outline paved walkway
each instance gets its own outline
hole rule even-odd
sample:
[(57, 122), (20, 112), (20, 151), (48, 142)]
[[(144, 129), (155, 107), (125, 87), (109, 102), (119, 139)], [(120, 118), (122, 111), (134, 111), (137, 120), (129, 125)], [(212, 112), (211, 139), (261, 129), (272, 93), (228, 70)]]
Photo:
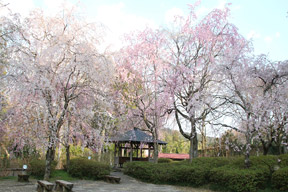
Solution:
[[(159, 185), (146, 183), (139, 181), (120, 172), (112, 172), (111, 175), (115, 175), (121, 177), (120, 184), (112, 184), (101, 181), (81, 180), (73, 181), (74, 185), (73, 191), (76, 192), (210, 192), (212, 191), (201, 189), (196, 189), (188, 187), (182, 187), (167, 185)], [(20, 183), (16, 181), (9, 180), (0, 181), (0, 192), (31, 192), (36, 191), (36, 180), (32, 180), (28, 183)]]

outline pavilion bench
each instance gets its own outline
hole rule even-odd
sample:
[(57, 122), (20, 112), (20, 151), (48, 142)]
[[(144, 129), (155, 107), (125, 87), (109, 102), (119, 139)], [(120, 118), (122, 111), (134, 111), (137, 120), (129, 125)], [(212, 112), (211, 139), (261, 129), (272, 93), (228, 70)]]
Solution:
[(111, 183), (118, 183), (119, 185), (121, 178), (119, 177), (109, 175), (105, 175), (104, 178), (105, 181)]
[(29, 175), (26, 173), (19, 173), (18, 176), (18, 182), (29, 182)]
[(55, 189), (56, 191), (71, 192), (74, 184), (63, 180), (57, 180), (55, 181), (56, 185), (56, 189)]
[(38, 180), (37, 183), (38, 183), (37, 187), (37, 191), (40, 192), (52, 192), (53, 188), (54, 188), (54, 184), (47, 181), (42, 180)]

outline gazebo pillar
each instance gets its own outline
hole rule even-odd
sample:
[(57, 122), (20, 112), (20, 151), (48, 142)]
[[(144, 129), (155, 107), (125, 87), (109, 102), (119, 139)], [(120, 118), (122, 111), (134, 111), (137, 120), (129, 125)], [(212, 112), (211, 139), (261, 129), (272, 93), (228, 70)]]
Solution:
[(134, 144), (130, 143), (130, 162), (132, 162), (133, 156), (133, 145)]
[(118, 158), (117, 155), (117, 148), (120, 146), (116, 143), (115, 142), (114, 155), (114, 167), (117, 167), (119, 163), (119, 152), (118, 154)]
[(148, 161), (150, 161), (150, 145), (148, 143)]

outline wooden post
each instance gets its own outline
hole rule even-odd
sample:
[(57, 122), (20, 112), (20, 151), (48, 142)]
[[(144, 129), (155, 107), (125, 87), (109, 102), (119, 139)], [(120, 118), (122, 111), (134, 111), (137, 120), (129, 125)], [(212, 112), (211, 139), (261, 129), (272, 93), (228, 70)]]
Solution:
[(115, 143), (114, 148), (114, 159), (117, 155), (117, 147), (118, 147), (117, 143)]
[(137, 143), (136, 148), (136, 155), (137, 153), (136, 157), (138, 158), (138, 154), (139, 150), (137, 149), (139, 149), (139, 145)]
[(131, 142), (130, 144), (130, 162), (132, 162), (133, 154), (133, 146)]
[(150, 161), (150, 145), (148, 143), (148, 161)]
[(118, 145), (118, 157), (122, 157), (122, 150), (120, 142)]
[[(118, 157), (117, 156), (117, 149), (118, 145), (115, 141), (114, 150), (114, 167), (117, 167), (119, 163), (119, 154), (118, 152)], [(118, 160), (117, 162), (117, 157), (118, 159)]]

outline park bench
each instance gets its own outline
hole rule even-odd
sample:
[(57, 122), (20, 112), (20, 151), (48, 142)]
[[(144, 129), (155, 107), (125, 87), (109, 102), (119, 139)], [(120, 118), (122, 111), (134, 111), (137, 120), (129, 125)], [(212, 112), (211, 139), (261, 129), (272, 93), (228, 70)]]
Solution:
[(109, 175), (105, 175), (104, 178), (106, 182), (115, 183), (120, 183), (121, 178), (119, 177)]
[(71, 192), (74, 184), (63, 180), (57, 180), (55, 181), (56, 185), (56, 191)]
[(18, 182), (29, 182), (29, 175), (26, 173), (19, 173), (18, 176)]
[(53, 188), (54, 188), (54, 184), (47, 181), (42, 180), (38, 180), (37, 183), (38, 183), (37, 187), (37, 191), (40, 192), (52, 192)]

